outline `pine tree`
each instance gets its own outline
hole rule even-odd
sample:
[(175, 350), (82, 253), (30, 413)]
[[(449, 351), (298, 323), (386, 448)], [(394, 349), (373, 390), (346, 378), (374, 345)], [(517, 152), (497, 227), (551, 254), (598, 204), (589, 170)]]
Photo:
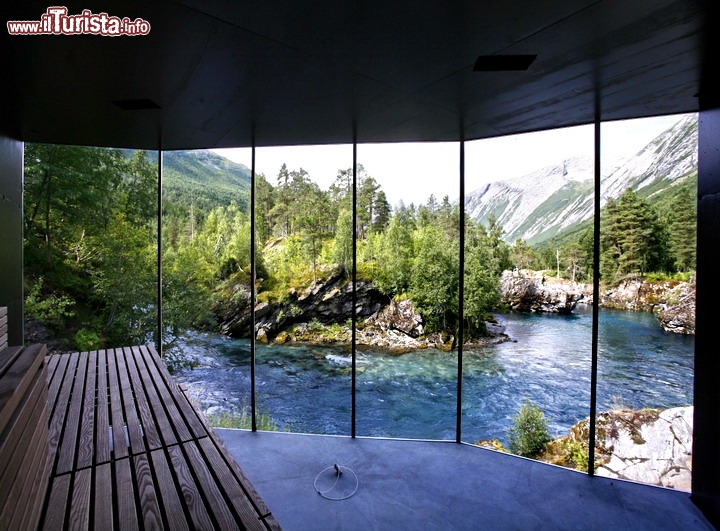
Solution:
[(642, 274), (649, 271), (661, 270), (667, 266), (667, 249), (663, 232), (653, 208), (633, 191), (629, 189), (616, 200), (608, 202), (601, 216), (601, 265), (603, 276), (614, 282), (628, 274), (635, 273)]
[(695, 269), (696, 249), (696, 216), (697, 207), (694, 192), (689, 186), (683, 186), (678, 191), (671, 202), (667, 218), (670, 248), (675, 267), (679, 270), (684, 272)]

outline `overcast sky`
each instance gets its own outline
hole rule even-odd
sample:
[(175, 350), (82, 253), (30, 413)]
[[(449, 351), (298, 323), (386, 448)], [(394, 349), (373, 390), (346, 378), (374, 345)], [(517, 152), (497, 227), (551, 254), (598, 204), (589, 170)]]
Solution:
[[(432, 192), (439, 200), (446, 194), (454, 201), (458, 196), (459, 143), (398, 143), (394, 144), (358, 144), (358, 162), (379, 182), (393, 207), (401, 200), (407, 203), (423, 204)], [(466, 193), (488, 182), (519, 177), (546, 166), (560, 163), (564, 160), (576, 156), (593, 157), (593, 125), (466, 142)], [(289, 170), (305, 169), (313, 180), (326, 190), (333, 182), (339, 169), (351, 168), (352, 162), (352, 145), (334, 145), (330, 146), (303, 146), (260, 148), (256, 149), (256, 170), (274, 184), (280, 167), (285, 162)], [(632, 156), (658, 135), (683, 118), (682, 114), (662, 117), (603, 123), (601, 141), (603, 161), (614, 161)], [(213, 150), (219, 154), (249, 167), (251, 163), (251, 152), (249, 148)]]

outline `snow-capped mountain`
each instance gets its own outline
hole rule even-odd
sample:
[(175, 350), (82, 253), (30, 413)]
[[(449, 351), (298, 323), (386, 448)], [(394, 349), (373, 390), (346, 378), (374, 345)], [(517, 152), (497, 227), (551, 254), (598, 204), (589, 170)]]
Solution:
[[(467, 194), (465, 204), (469, 216), (484, 223), (493, 215), (504, 229), (506, 241), (513, 242), (520, 237), (533, 244), (538, 243), (581, 221), (591, 218), (593, 214), (593, 160), (589, 158), (571, 157), (555, 165), (542, 168), (522, 177), (495, 182)], [(674, 125), (653, 140), (633, 157), (613, 167), (601, 168), (601, 205), (619, 196), (628, 188), (634, 189), (644, 197), (648, 197), (680, 182), (697, 170), (697, 115), (692, 114), (682, 118)]]

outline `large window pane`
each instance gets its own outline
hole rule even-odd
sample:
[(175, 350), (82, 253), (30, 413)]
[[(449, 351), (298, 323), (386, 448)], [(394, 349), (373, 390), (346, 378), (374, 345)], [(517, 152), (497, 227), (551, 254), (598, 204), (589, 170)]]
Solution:
[(251, 428), (250, 371), (250, 249), (250, 154), (246, 151), (221, 150), (217, 152), (200, 150), (196, 151), (172, 151), (163, 153), (163, 226), (162, 230), (163, 284), (163, 340), (165, 360), (177, 381), (184, 385), (207, 416), (212, 425), (223, 427)]
[[(576, 423), (588, 417), (590, 410), (590, 387), (592, 314), (587, 304), (588, 262), (583, 254), (582, 226), (592, 225), (593, 183), (593, 140), (591, 127), (578, 127), (466, 143), (466, 186), (465, 305), (469, 339), (477, 339), (465, 349), (463, 361), (463, 439), (493, 448), (503, 447), (517, 454), (577, 468), (583, 468), (583, 448), (560, 441)], [(546, 447), (551, 438), (559, 440)]]
[(362, 166), (358, 168), (358, 290), (363, 293), (376, 292), (384, 297), (380, 312), (360, 300), (358, 310), (358, 338), (357, 425), (358, 435), (431, 439), (454, 439), (456, 426), (458, 297), (459, 221), (457, 200), (459, 191), (459, 146), (455, 144), (358, 145), (358, 160)]
[(256, 216), (258, 289), (255, 330), (257, 339), (257, 399), (260, 413), (269, 415), (281, 429), (302, 432), (349, 435), (351, 423), (351, 336), (352, 302), (352, 146), (309, 146), (285, 148), (265, 148), (257, 150)]
[[(697, 115), (687, 115), (609, 123), (602, 125), (603, 168), (600, 254), (601, 284), (599, 346), (596, 462), (598, 475), (616, 477), (689, 491), (691, 478), (693, 358), (694, 354), (694, 289), (697, 164)], [(617, 160), (616, 154), (626, 154), (627, 160)]]

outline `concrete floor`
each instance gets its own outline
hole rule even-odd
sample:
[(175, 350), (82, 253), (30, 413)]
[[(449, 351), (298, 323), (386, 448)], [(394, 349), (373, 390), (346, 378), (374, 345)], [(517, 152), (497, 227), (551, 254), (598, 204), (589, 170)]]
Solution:
[[(285, 530), (474, 530), (537, 529), (560, 530), (714, 530), (684, 492), (597, 477), (468, 445), (451, 443), (341, 437), (217, 429), (219, 435)], [(317, 475), (336, 463), (348, 468), (335, 484), (334, 470), (327, 471), (317, 479), (318, 490), (334, 488), (325, 495), (337, 498), (353, 493), (357, 477), (357, 492), (343, 501), (328, 500), (319, 495), (315, 487)]]

